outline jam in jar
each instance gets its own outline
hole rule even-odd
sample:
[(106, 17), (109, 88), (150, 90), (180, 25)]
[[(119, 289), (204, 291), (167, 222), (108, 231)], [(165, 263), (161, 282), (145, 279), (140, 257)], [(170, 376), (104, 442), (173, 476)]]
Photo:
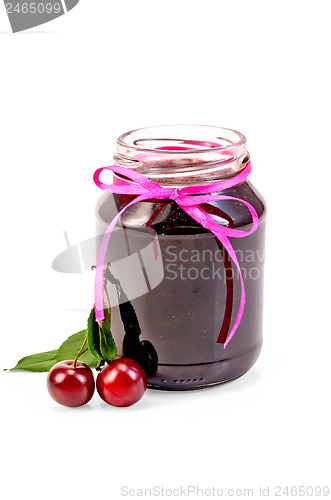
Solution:
[[(242, 238), (229, 237), (239, 263), (244, 282), (246, 296), (245, 309), (237, 331), (224, 349), (224, 342), (237, 316), (241, 294), (239, 273), (228, 253), (219, 240), (208, 230), (192, 218), (171, 199), (151, 199), (134, 204), (125, 211), (111, 236), (106, 259), (105, 284), (111, 307), (111, 328), (120, 354), (135, 359), (146, 369), (149, 387), (164, 390), (192, 390), (231, 380), (247, 372), (257, 360), (262, 346), (263, 276), (266, 209), (264, 199), (248, 179), (222, 192), (239, 200), (217, 200), (200, 205), (218, 224), (230, 228), (248, 231), (252, 226), (252, 214), (240, 200), (247, 202), (254, 208), (258, 216), (258, 226), (255, 232)], [(246, 146), (246, 137), (235, 131), (216, 127), (187, 125), (155, 127), (132, 131), (119, 137), (114, 158), (116, 164), (139, 172), (162, 186), (178, 188), (216, 183), (238, 175), (250, 161)], [(96, 214), (97, 234), (103, 234), (114, 216), (133, 199), (134, 195), (103, 193), (97, 205)], [(126, 179), (114, 173), (113, 184), (131, 183)]]

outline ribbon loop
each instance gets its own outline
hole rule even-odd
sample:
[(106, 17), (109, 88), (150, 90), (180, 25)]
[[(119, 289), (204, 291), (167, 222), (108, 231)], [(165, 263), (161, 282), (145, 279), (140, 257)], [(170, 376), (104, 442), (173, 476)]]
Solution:
[[(130, 206), (141, 201), (156, 199), (170, 199), (176, 202), (178, 206), (203, 227), (210, 230), (225, 248), (238, 271), (241, 285), (241, 295), (239, 307), (234, 324), (224, 343), (225, 348), (237, 330), (244, 312), (245, 302), (245, 288), (240, 266), (236, 254), (228, 237), (243, 238), (253, 233), (258, 228), (258, 216), (256, 210), (245, 200), (222, 194), (215, 194), (235, 186), (244, 181), (251, 171), (251, 165), (249, 161), (244, 169), (238, 174), (229, 179), (208, 185), (190, 186), (180, 188), (164, 187), (152, 181), (145, 176), (133, 170), (116, 165), (100, 168), (95, 171), (93, 178), (96, 185), (101, 189), (108, 192), (119, 194), (138, 195), (135, 199), (122, 208), (109, 225), (104, 235), (99, 251), (96, 270), (95, 285), (95, 317), (98, 322), (104, 319), (103, 288), (103, 276), (106, 253), (111, 234), (116, 224), (122, 215)], [(252, 226), (249, 231), (245, 231), (226, 227), (219, 224), (199, 205), (218, 200), (238, 201), (246, 206), (252, 216)], [(99, 178), (102, 170), (108, 170), (122, 177), (121, 184), (113, 185), (102, 183)]]

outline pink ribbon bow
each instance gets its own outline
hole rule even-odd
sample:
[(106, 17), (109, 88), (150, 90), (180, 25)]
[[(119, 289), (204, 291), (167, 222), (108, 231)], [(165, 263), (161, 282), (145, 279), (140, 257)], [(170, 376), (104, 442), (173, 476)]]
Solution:
[[(237, 175), (226, 180), (207, 185), (191, 186), (180, 188), (164, 187), (154, 182), (143, 175), (128, 168), (117, 166), (108, 166), (96, 170), (93, 179), (96, 185), (102, 190), (117, 194), (138, 195), (135, 199), (122, 208), (109, 225), (104, 235), (98, 254), (95, 282), (95, 319), (99, 322), (104, 319), (103, 284), (104, 265), (107, 249), (111, 234), (116, 224), (122, 215), (129, 207), (138, 202), (153, 199), (170, 199), (175, 201), (181, 209), (194, 219), (203, 227), (211, 231), (222, 244), (235, 264), (239, 274), (241, 285), (241, 297), (238, 312), (232, 328), (224, 344), (225, 348), (237, 330), (244, 312), (245, 302), (245, 292), (244, 283), (239, 263), (231, 243), (228, 237), (242, 238), (251, 234), (258, 228), (258, 216), (254, 208), (244, 200), (221, 194), (214, 195), (210, 193), (220, 192), (239, 184), (247, 178), (251, 171), (251, 165), (249, 161), (244, 169)], [(209, 214), (198, 205), (216, 200), (226, 200), (241, 201), (249, 210), (252, 217), (252, 227), (249, 232), (233, 229), (217, 224)], [(110, 185), (102, 183), (99, 179), (100, 174), (105, 168), (134, 182), (127, 181), (122, 185)]]

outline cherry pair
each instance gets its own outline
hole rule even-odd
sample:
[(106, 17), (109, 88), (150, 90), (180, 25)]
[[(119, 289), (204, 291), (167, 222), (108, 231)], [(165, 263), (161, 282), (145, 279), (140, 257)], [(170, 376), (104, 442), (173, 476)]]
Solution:
[[(96, 385), (98, 393), (103, 400), (110, 405), (120, 407), (131, 406), (140, 400), (146, 391), (147, 383), (147, 378), (145, 372), (137, 362), (131, 359), (122, 357), (111, 362), (101, 370), (97, 377)], [(52, 398), (57, 402), (65, 406), (73, 407), (85, 405), (92, 398), (95, 388), (95, 383), (93, 373), (90, 367), (81, 362), (65, 361), (61, 361), (52, 367), (47, 378), (47, 388)]]

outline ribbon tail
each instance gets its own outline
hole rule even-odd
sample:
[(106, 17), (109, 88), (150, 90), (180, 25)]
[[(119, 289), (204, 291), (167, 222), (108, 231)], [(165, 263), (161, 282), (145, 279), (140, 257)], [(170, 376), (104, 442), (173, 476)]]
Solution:
[(224, 344), (228, 335), (230, 328), (232, 315), (233, 311), (234, 293), (234, 286), (233, 273), (232, 260), (229, 255), (225, 248), (218, 238), (214, 237), (217, 243), (220, 251), (222, 255), (224, 270), (226, 289), (225, 310), (222, 324), (218, 338), (216, 343)]
[[(199, 206), (189, 206), (181, 205), (179, 201), (178, 205), (195, 220), (204, 227), (210, 230), (223, 245), (238, 270), (241, 286), (241, 295), (239, 307), (235, 321), (232, 328), (225, 341), (224, 350), (234, 335), (239, 325), (244, 312), (245, 304), (245, 288), (240, 266), (236, 255), (231, 243), (226, 235), (222, 234), (222, 226), (220, 226)], [(217, 343), (221, 343), (220, 335), (217, 340)]]
[(109, 225), (104, 235), (99, 249), (97, 261), (95, 281), (95, 320), (98, 322), (104, 319), (103, 287), (104, 285), (104, 267), (107, 250), (111, 235), (112, 232), (123, 213), (131, 206), (139, 201), (143, 201), (151, 197), (149, 194), (142, 194), (127, 205), (117, 214)]
[[(245, 292), (244, 283), (239, 263), (232, 245), (227, 236), (221, 235), (213, 231), (213, 234), (220, 240), (230, 256), (236, 267), (238, 271), (241, 285), (241, 295), (239, 307), (235, 321), (231, 330), (224, 344), (224, 349), (226, 347), (234, 335), (241, 321), (244, 312), (246, 296)], [(219, 339), (216, 341), (219, 342)]]

